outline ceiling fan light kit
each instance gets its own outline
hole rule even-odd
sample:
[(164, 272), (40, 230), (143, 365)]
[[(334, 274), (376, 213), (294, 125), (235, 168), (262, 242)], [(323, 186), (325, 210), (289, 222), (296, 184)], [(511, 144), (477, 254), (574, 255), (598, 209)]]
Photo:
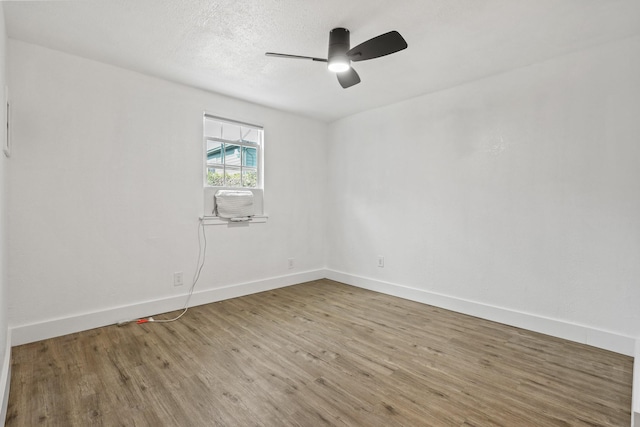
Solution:
[(331, 31), (329, 37), (328, 60), (328, 69), (333, 72), (342, 72), (347, 71), (350, 67), (350, 61), (347, 56), (347, 52), (350, 48), (350, 35), (349, 30), (342, 28), (336, 28)]
[(329, 70), (336, 73), (337, 78), (341, 86), (345, 89), (361, 82), (360, 78), (358, 74), (351, 65), (352, 62), (367, 60), (376, 58), (394, 53), (409, 47), (403, 37), (396, 31), (391, 31), (366, 41), (350, 49), (350, 33), (348, 29), (338, 27), (331, 30), (329, 36), (328, 59), (296, 55), (285, 54), (270, 52), (266, 52), (267, 56), (295, 59), (304, 59), (319, 62), (326, 62)]

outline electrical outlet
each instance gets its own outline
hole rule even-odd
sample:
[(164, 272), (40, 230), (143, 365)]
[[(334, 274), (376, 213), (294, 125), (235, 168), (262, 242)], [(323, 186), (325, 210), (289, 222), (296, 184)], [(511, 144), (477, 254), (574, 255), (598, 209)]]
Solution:
[(383, 268), (384, 266), (384, 256), (380, 256), (382, 255), (378, 256), (378, 260), (377, 265), (378, 267)]
[(294, 258), (288, 258), (288, 267), (289, 269), (293, 269), (294, 267)]
[(183, 279), (183, 272), (174, 272), (173, 277), (173, 283), (175, 287), (181, 286), (184, 284)]

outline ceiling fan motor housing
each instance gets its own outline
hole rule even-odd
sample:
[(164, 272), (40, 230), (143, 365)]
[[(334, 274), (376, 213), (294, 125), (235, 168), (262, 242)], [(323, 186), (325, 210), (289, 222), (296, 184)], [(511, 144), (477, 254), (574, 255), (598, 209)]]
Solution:
[(339, 63), (349, 65), (350, 61), (346, 54), (350, 47), (350, 31), (344, 28), (335, 28), (330, 31), (328, 54), (328, 61), (330, 68), (332, 64)]

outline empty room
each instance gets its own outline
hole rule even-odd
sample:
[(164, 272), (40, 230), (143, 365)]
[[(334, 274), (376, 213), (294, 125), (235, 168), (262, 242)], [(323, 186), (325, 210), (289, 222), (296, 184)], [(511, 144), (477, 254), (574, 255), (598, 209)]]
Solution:
[(0, 423), (13, 426), (640, 426), (640, 2), (636, 0), (325, 0), (75, 0), (71, 1), (0, 1), (0, 80), (2, 129), (0, 139)]

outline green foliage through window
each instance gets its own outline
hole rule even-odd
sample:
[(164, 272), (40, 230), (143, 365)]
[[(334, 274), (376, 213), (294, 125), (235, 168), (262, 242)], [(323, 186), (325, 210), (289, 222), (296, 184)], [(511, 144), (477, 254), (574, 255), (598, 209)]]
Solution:
[[(241, 187), (253, 188), (257, 187), (257, 171), (249, 171), (245, 170), (243, 176), (239, 171), (231, 173), (227, 172), (226, 175), (210, 170), (207, 171), (207, 184), (211, 186)], [(244, 174), (244, 180), (242, 179)]]

